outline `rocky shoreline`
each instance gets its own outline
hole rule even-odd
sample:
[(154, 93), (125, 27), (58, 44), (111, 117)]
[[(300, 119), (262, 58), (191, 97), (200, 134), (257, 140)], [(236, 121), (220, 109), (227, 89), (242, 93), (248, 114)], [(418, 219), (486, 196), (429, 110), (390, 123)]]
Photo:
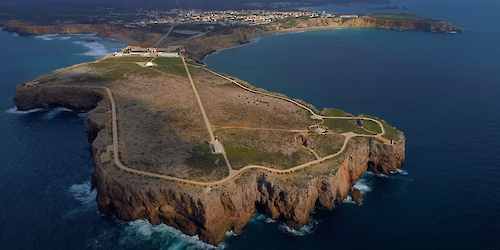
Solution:
[[(239, 232), (248, 222), (254, 213), (262, 213), (271, 218), (282, 220), (289, 226), (297, 230), (310, 222), (310, 214), (317, 208), (331, 210), (337, 203), (342, 203), (351, 191), (352, 187), (366, 171), (385, 174), (396, 171), (405, 160), (405, 139), (402, 133), (394, 145), (385, 144), (375, 139), (365, 138), (353, 138), (345, 152), (336, 159), (329, 160), (321, 164), (288, 175), (279, 175), (260, 170), (251, 170), (232, 180), (214, 187), (203, 187), (137, 175), (119, 170), (110, 159), (106, 159), (107, 146), (112, 144), (110, 102), (104, 92), (97, 88), (89, 88), (58, 86), (29, 86), (22, 84), (17, 87), (14, 101), (19, 110), (27, 110), (37, 108), (46, 108), (63, 107), (79, 110), (89, 110), (85, 123), (85, 129), (91, 142), (95, 167), (92, 183), (98, 191), (97, 201), (101, 212), (106, 213), (114, 210), (119, 218), (128, 221), (146, 219), (153, 224), (165, 223), (176, 228), (189, 235), (197, 235), (204, 241), (217, 246), (224, 238), (227, 231)], [(325, 171), (329, 165), (336, 165), (337, 171)]]
[[(262, 36), (288, 32), (294, 32), (312, 30), (319, 30), (345, 28), (364, 28), (394, 30), (416, 31), (458, 33), (463, 32), (462, 28), (448, 22), (433, 20), (406, 20), (375, 18), (357, 18), (353, 19), (337, 18), (316, 18), (318, 19), (299, 20), (294, 27), (261, 27), (257, 26), (251, 27), (241, 27), (232, 29), (226, 34), (213, 34), (195, 39), (191, 40), (181, 41), (177, 44), (184, 46), (189, 57), (199, 63), (203, 63), (203, 59), (208, 55), (218, 50), (241, 45), (249, 43), (251, 39)], [(39, 26), (26, 24), (18, 21), (7, 21), (0, 24), (3, 30), (12, 33), (17, 33), (22, 36), (35, 35), (60, 34), (77, 34), (90, 33), (107, 38), (114, 38), (130, 44), (138, 44), (149, 39), (150, 34), (145, 33), (141, 31), (106, 25), (65, 25)]]

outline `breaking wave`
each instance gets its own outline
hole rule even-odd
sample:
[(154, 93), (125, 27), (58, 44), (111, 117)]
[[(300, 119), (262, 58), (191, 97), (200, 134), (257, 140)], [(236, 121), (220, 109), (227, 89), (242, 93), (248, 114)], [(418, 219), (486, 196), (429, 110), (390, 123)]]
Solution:
[(96, 200), (97, 196), (97, 190), (91, 190), (91, 182), (85, 182), (81, 184), (74, 184), (69, 188), (69, 192), (73, 198), (83, 204), (65, 213), (62, 217), (65, 219), (69, 219), (73, 220), (78, 218), (79, 214), (97, 210), (97, 204)]
[(278, 229), (282, 232), (292, 236), (303, 236), (314, 233), (315, 230), (319, 224), (319, 222), (313, 219), (311, 219), (309, 225), (302, 226), (299, 230), (296, 230), (290, 227), (283, 222), (278, 226)]
[(250, 221), (252, 222), (257, 221), (262, 221), (266, 220), (267, 217), (263, 214), (255, 214), (251, 217)]
[[(370, 181), (366, 179), (362, 178), (359, 180), (358, 180), (352, 188), (353, 189), (351, 190), (356, 189), (360, 190), (363, 195), (365, 195), (367, 193), (372, 191), (372, 187)], [(353, 200), (351, 195), (348, 195), (343, 201), (343, 203), (354, 204), (358, 204)]]
[(6, 109), (6, 113), (10, 114), (23, 115), (37, 112), (42, 111), (44, 110), (42, 109), (34, 109), (26, 111), (21, 111), (17, 109), (19, 108), (15, 107), (12, 107), (14, 108), (11, 108), (7, 110)]
[(95, 42), (92, 43), (80, 41), (74, 41), (75, 44), (77, 44), (81, 45), (85, 47), (90, 51), (83, 53), (83, 55), (97, 57), (102, 57), (107, 55), (111, 52), (106, 49), (105, 46), (99, 43)]
[(269, 224), (271, 223), (275, 223), (277, 221), (270, 218), (266, 218), (265, 222)]
[(46, 35), (43, 35), (37, 36), (34, 38), (39, 39), (46, 41), (60, 40), (61, 41), (68, 40), (72, 38), (71, 36), (65, 36), (57, 34), (50, 34)]
[(372, 191), (371, 183), (366, 179), (361, 178), (363, 179), (358, 180), (354, 186), (353, 187), (353, 188), (358, 189), (364, 194)]
[(60, 108), (56, 108), (49, 111), (45, 114), (44, 114), (43, 118), (47, 120), (49, 120), (53, 118), (59, 114), (63, 112), (73, 112), (75, 111), (67, 108), (58, 107)]
[(48, 35), (42, 35), (34, 37), (37, 39), (41, 39), (45, 41), (53, 41), (56, 36), (59, 36), (56, 34), (50, 34)]
[(223, 242), (218, 247), (205, 243), (200, 240), (198, 236), (189, 236), (174, 228), (164, 224), (154, 225), (145, 220), (137, 220), (129, 223), (125, 230), (125, 237), (121, 237), (119, 244), (128, 246), (135, 245), (141, 245), (146, 244), (158, 249), (186, 249), (190, 250), (201, 249), (224, 249), (225, 246)]
[(96, 200), (97, 196), (97, 190), (92, 190), (91, 188), (91, 184), (90, 182), (86, 182), (81, 184), (76, 184), (70, 187), (69, 191), (72, 195), (74, 199), (81, 202), (85, 204), (93, 203)]
[(400, 169), (397, 169), (396, 173), (397, 173), (401, 175), (406, 175), (404, 176), (408, 175), (408, 171)]

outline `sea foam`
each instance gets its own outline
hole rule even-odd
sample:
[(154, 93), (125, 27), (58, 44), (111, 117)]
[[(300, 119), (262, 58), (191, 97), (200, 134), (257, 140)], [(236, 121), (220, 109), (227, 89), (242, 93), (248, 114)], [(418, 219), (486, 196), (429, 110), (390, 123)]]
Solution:
[(43, 118), (47, 120), (49, 120), (53, 118), (59, 114), (63, 112), (73, 112), (75, 111), (67, 108), (60, 107), (51, 110), (44, 114)]
[(74, 199), (81, 202), (85, 204), (87, 204), (91, 203), (95, 201), (97, 197), (97, 190), (92, 190), (91, 187), (91, 183), (89, 182), (84, 182), (86, 183), (79, 184), (75, 184), (70, 187), (69, 191), (72, 195)]
[[(352, 188), (352, 189), (356, 189), (360, 190), (363, 195), (365, 195), (367, 193), (372, 191), (372, 187), (370, 181), (366, 179), (362, 178), (359, 180), (358, 180)], [(343, 203), (352, 204), (358, 204), (353, 200), (351, 195), (348, 195), (343, 201)]]
[(75, 44), (77, 44), (81, 45), (85, 47), (90, 50), (87, 52), (83, 53), (83, 55), (96, 57), (100, 57), (105, 56), (111, 52), (106, 49), (105, 46), (96, 42), (91, 43), (87, 42), (79, 41), (74, 41)]
[(299, 230), (296, 230), (288, 226), (286, 223), (282, 222), (278, 227), (278, 229), (282, 232), (292, 236), (303, 236), (314, 233), (315, 230), (319, 224), (319, 222), (311, 218), (310, 221), (309, 225), (302, 226)]
[(6, 109), (6, 113), (11, 114), (22, 115), (38, 112), (43, 110), (41, 109), (34, 109), (26, 111), (22, 111), (18, 110), (18, 108), (16, 107), (12, 107), (14, 108), (11, 108), (7, 110)]
[[(120, 242), (121, 245), (128, 245), (126, 246), (141, 244), (139, 245), (146, 244), (156, 247), (157, 245), (159, 250), (160, 249), (224, 249), (225, 245), (223, 242), (219, 246), (215, 246), (202, 242), (198, 236), (189, 236), (174, 228), (163, 224), (157, 225), (153, 225), (146, 220), (136, 220), (129, 223), (125, 230), (125, 237), (121, 237)], [(225, 235), (231, 237), (231, 233)]]

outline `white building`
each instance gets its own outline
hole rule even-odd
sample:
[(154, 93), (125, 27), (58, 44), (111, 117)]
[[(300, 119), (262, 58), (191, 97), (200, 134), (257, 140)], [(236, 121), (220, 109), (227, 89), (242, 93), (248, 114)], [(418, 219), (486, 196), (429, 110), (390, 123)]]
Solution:
[(149, 61), (148, 62), (147, 61), (145, 65), (147, 66), (145, 67), (153, 67), (154, 66), (153, 62)]
[(160, 52), (159, 54), (158, 52), (158, 57), (179, 57), (179, 53), (177, 52)]

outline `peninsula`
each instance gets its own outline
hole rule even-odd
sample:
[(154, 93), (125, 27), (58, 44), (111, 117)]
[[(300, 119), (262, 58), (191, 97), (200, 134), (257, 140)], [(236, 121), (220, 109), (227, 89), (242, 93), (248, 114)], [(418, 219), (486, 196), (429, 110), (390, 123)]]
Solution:
[(95, 170), (93, 176), (93, 186), (97, 188), (99, 209), (104, 213), (115, 210), (119, 218), (126, 220), (146, 219), (154, 224), (164, 223), (173, 226), (190, 235), (198, 235), (203, 241), (216, 245), (222, 241), (227, 231), (239, 232), (255, 213), (263, 213), (274, 219), (280, 219), (296, 229), (308, 224), (310, 214), (316, 206), (331, 209), (347, 197), (356, 181), (367, 171), (386, 174), (397, 170), (405, 158), (405, 138), (403, 133), (378, 118), (361, 115), (355, 116), (336, 109), (318, 110), (305, 102), (256, 88), (241, 80), (220, 74), (183, 57), (187, 53), (180, 51), (180, 58), (173, 52), (167, 57), (159, 57), (158, 51), (151, 63), (151, 58), (136, 56), (110, 56), (93, 62), (77, 65), (52, 72), (18, 86), (14, 100), (20, 110), (62, 107), (78, 110), (89, 110), (84, 126), (94, 155)]
[[(319, 110), (303, 101), (254, 87), (245, 81), (213, 71), (201, 63), (204, 57), (216, 50), (249, 42), (252, 37), (298, 30), (354, 27), (451, 32), (461, 32), (460, 28), (451, 24), (410, 15), (368, 16), (350, 15), (336, 17), (314, 18), (287, 17), (263, 26), (238, 26), (224, 28), (201, 24), (192, 26), (191, 30), (179, 29), (177, 24), (169, 26), (164, 35), (142, 42), (142, 46), (130, 46), (123, 50), (93, 62), (85, 63), (54, 71), (22, 84), (16, 88), (14, 102), (21, 111), (38, 108), (47, 109), (59, 107), (89, 111), (85, 123), (85, 129), (92, 146), (95, 168), (92, 184), (98, 191), (97, 199), (100, 210), (104, 213), (114, 210), (119, 218), (126, 220), (146, 219), (153, 224), (165, 223), (189, 235), (197, 235), (205, 242), (218, 246), (228, 231), (240, 232), (254, 213), (262, 213), (273, 219), (280, 219), (296, 230), (308, 224), (310, 215), (317, 206), (329, 210), (352, 194), (356, 202), (361, 202), (359, 191), (351, 188), (366, 171), (388, 174), (397, 170), (405, 160), (405, 135), (379, 118), (366, 115), (354, 115), (331, 108)], [(29, 33), (49, 32), (51, 28), (40, 29), (3, 25), (8, 30)], [(67, 33), (78, 32), (67, 28)], [(99, 27), (90, 25), (89, 29)]]

